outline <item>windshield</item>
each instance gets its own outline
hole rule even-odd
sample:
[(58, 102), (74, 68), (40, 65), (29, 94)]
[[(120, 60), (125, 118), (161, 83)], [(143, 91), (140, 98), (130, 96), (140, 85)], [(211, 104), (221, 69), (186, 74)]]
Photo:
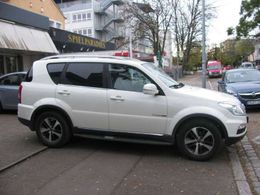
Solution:
[(208, 70), (212, 70), (221, 69), (221, 66), (219, 65), (211, 65), (213, 66), (208, 66)]
[(247, 70), (248, 71), (238, 71), (226, 73), (226, 79), (227, 83), (246, 82), (255, 81), (260, 81), (260, 72), (256, 70), (251, 71)]
[[(141, 64), (149, 71), (159, 79), (165, 84), (169, 87), (172, 87), (179, 88), (183, 86), (183, 84), (181, 85), (177, 82), (174, 80), (169, 76), (160, 68), (156, 67), (153, 63), (143, 63), (145, 64)], [(178, 86), (180, 87), (177, 87)]]

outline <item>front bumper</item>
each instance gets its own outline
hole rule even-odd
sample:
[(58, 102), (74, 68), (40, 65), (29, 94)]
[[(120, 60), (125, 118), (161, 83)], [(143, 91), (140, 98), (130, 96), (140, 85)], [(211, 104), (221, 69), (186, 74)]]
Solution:
[(230, 137), (226, 138), (225, 143), (225, 145), (229, 146), (230, 145), (234, 144), (243, 139), (246, 134), (246, 133), (241, 136), (237, 137)]

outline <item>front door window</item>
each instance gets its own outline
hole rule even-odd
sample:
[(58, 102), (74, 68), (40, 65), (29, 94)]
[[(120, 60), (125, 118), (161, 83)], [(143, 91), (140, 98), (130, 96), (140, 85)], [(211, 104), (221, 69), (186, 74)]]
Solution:
[(136, 69), (125, 65), (111, 64), (109, 66), (110, 77), (111, 79), (111, 88), (113, 89), (126, 91), (141, 92), (143, 91), (143, 86), (146, 84), (151, 83), (151, 82), (143, 73)]

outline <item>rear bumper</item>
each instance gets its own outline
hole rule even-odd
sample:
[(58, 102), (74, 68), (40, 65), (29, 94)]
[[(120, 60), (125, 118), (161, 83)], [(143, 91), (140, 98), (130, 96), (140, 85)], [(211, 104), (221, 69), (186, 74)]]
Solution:
[(18, 117), (18, 120), (24, 125), (28, 127), (32, 130), (34, 130), (32, 128), (32, 124), (30, 120), (25, 119)]

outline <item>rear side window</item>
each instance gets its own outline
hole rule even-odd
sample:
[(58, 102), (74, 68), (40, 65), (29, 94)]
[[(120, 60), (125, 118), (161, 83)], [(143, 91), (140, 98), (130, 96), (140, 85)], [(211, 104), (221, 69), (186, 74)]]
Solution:
[(69, 64), (65, 74), (65, 80), (63, 81), (65, 85), (66, 84), (77, 85), (82, 86), (97, 87), (102, 88), (104, 87), (103, 76), (103, 64), (95, 63), (72, 63), (70, 64)]
[(48, 72), (51, 78), (55, 84), (58, 84), (60, 80), (61, 75), (63, 71), (65, 64), (63, 63), (57, 63), (53, 64), (48, 64), (47, 67)]
[(26, 82), (31, 82), (33, 78), (33, 67), (31, 67), (29, 71), (27, 73), (25, 79)]

